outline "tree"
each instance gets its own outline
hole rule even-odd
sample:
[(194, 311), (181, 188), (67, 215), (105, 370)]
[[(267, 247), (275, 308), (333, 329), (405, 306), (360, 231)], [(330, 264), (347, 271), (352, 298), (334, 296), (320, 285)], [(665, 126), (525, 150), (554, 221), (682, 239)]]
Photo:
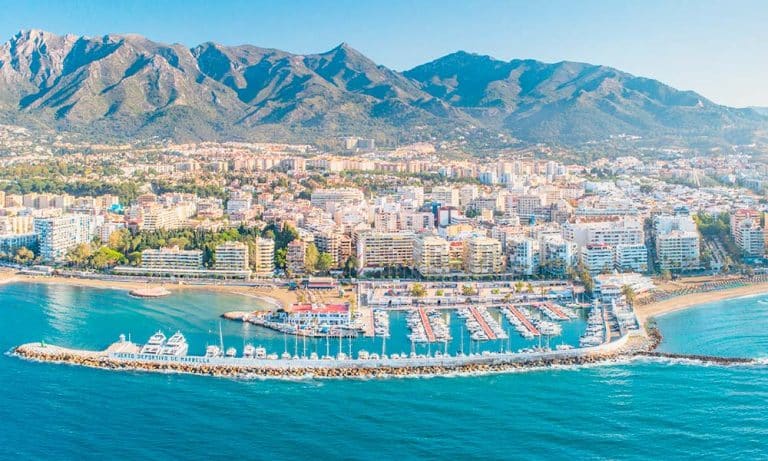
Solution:
[(672, 275), (670, 270), (669, 269), (665, 269), (661, 271), (661, 279), (664, 281), (669, 281), (672, 279)]
[(623, 285), (621, 289), (621, 293), (625, 297), (626, 303), (633, 307), (636, 300), (636, 293), (633, 287), (629, 285)]
[(518, 293), (522, 292), (523, 289), (525, 284), (521, 281), (518, 281), (514, 284), (515, 292)]
[(418, 283), (416, 283), (412, 285), (411, 290), (411, 295), (414, 297), (424, 297), (427, 293), (425, 288), (422, 284)]
[(309, 273), (313, 273), (317, 269), (317, 265), (319, 258), (319, 251), (314, 243), (309, 243), (305, 251), (305, 268)]
[(137, 266), (141, 264), (142, 257), (142, 253), (138, 251), (134, 251), (134, 252), (129, 253), (127, 257), (129, 262), (131, 266)]
[(325, 272), (329, 270), (333, 265), (333, 258), (331, 254), (326, 252), (321, 252), (318, 258), (317, 265), (317, 270), (321, 272)]
[(287, 250), (286, 248), (282, 248), (275, 251), (275, 261), (276, 267), (283, 269), (286, 268), (287, 264)]
[(14, 259), (16, 263), (21, 264), (27, 264), (34, 260), (35, 255), (31, 250), (25, 247), (20, 247), (22, 248), (17, 249)]
[(114, 266), (120, 263), (124, 263), (126, 260), (125, 256), (119, 252), (106, 246), (101, 246), (91, 258), (91, 262), (94, 267), (98, 269), (103, 269)]
[(190, 244), (190, 241), (185, 237), (175, 237), (168, 240), (168, 246), (173, 247), (178, 247), (178, 248), (183, 250), (188, 248)]
[(90, 244), (85, 243), (81, 243), (72, 248), (67, 255), (67, 260), (71, 263), (75, 265), (76, 267), (80, 267), (84, 265), (92, 255), (92, 249)]
[(131, 244), (131, 240), (132, 240), (130, 232), (126, 229), (122, 229), (114, 231), (110, 234), (106, 244), (113, 249), (124, 253), (127, 252)]

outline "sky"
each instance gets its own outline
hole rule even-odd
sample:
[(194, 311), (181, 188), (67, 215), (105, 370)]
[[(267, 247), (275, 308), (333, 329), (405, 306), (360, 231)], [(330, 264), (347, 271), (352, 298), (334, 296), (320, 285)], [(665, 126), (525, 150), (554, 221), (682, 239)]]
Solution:
[(0, 41), (4, 41), (22, 29), (43, 29), (55, 33), (97, 36), (112, 33), (137, 33), (157, 41), (193, 46), (208, 41), (231, 45), (247, 43), (302, 54), (326, 51), (344, 41), (378, 63), (402, 71), (460, 49), (501, 59), (528, 58), (551, 62), (571, 60), (611, 66), (634, 74), (654, 78), (680, 89), (697, 91), (714, 102), (732, 106), (768, 106), (768, 0), (637, 0), (633, 1), (611, 0), (355, 0), (277, 0), (270, 2), (255, 0), (101, 0), (0, 0)]

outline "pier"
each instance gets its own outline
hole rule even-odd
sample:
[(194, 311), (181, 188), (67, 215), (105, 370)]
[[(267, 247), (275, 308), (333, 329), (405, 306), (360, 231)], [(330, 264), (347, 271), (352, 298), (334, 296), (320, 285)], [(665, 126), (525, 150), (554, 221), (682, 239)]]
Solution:
[(419, 314), (428, 342), (436, 342), (436, 338), (430, 322), (428, 317), (424, 308), (419, 308), (418, 310)]
[(553, 303), (549, 302), (545, 302), (537, 305), (547, 316), (554, 320), (568, 320), (571, 318), (563, 312), (560, 308)]
[(497, 339), (497, 337), (493, 330), (492, 330), (478, 310), (474, 307), (470, 307), (469, 310), (472, 315), (485, 333), (489, 340), (493, 340)]
[(541, 334), (539, 330), (514, 306), (510, 305), (506, 307), (508, 311), (512, 313), (528, 331), (531, 335), (536, 336), (540, 336)]

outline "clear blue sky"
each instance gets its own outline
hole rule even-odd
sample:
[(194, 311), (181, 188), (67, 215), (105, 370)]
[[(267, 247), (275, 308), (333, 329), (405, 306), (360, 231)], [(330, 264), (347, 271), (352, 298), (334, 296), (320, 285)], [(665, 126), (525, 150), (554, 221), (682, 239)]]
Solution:
[(458, 49), (491, 55), (500, 59), (531, 58), (547, 61), (574, 60), (609, 65), (636, 74), (659, 79), (681, 89), (692, 89), (719, 103), (736, 106), (759, 105), (768, 106), (768, 0), (719, 1), (653, 0), (541, 0), (518, 1), (488, 0), (390, 0), (280, 1), (118, 0), (86, 1), (0, 0), (0, 34), (5, 40), (21, 29), (38, 28), (61, 34), (98, 35), (109, 33), (139, 33), (157, 41), (182, 43), (190, 47), (208, 40), (230, 45), (246, 43), (300, 53), (325, 51), (344, 41), (379, 63), (401, 71)]

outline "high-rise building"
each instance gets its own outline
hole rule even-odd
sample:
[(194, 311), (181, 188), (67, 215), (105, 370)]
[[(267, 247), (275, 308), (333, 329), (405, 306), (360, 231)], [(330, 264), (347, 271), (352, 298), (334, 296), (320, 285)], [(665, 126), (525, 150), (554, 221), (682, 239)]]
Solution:
[(383, 232), (367, 232), (358, 236), (357, 247), (357, 251), (358, 267), (362, 269), (369, 268), (398, 267), (410, 267), (413, 263), (413, 253), (415, 237), (413, 233), (409, 232), (381, 233)]
[(449, 243), (445, 239), (435, 236), (429, 235), (416, 239), (414, 245), (414, 265), (421, 275), (425, 277), (450, 273), (450, 266)]
[(289, 273), (295, 275), (302, 274), (305, 272), (306, 256), (306, 243), (301, 240), (297, 239), (292, 241), (287, 245), (286, 264), (286, 268)]
[(183, 250), (176, 247), (169, 248), (149, 249), (142, 251), (141, 263), (140, 265), (141, 269), (150, 271), (155, 270), (160, 272), (169, 271), (196, 270), (203, 270), (203, 254), (201, 250)]
[(700, 268), (700, 237), (695, 223), (689, 215), (680, 213), (673, 215), (661, 215), (654, 218), (654, 229), (657, 259), (661, 270), (691, 270)]
[(215, 260), (214, 269), (226, 271), (249, 271), (249, 250), (246, 244), (239, 242), (230, 241), (218, 245), (215, 249)]
[(274, 240), (265, 238), (259, 238), (254, 242), (252, 263), (254, 275), (261, 277), (270, 277), (274, 275), (275, 267), (274, 255), (275, 251), (275, 244)]
[(484, 275), (501, 273), (504, 267), (501, 249), (501, 244), (498, 240), (487, 237), (473, 237), (468, 240), (465, 245), (464, 256), (464, 270), (469, 274)]
[(44, 218), (35, 218), (34, 223), (34, 231), (38, 239), (38, 247), (39, 255), (43, 261), (48, 262), (62, 261), (70, 249), (81, 243), (87, 243), (95, 236), (98, 228), (103, 222), (103, 217), (99, 216), (74, 214), (66, 214), (61, 216)]

